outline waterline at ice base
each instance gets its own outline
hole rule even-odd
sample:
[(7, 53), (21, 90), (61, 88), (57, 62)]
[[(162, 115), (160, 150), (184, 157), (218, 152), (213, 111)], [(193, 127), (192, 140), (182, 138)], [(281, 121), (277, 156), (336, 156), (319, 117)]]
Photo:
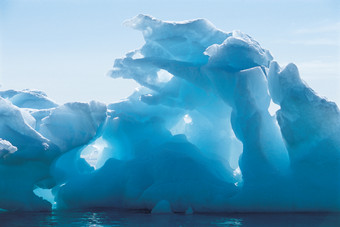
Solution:
[[(141, 209), (156, 213), (247, 212), (340, 212), (340, 113), (336, 104), (318, 96), (301, 78), (296, 65), (290, 64), (281, 68), (270, 53), (251, 37), (239, 31), (225, 32), (217, 29), (204, 19), (181, 22), (166, 22), (144, 15), (139, 15), (124, 24), (142, 32), (146, 43), (139, 49), (128, 53), (125, 57), (115, 60), (113, 68), (108, 74), (113, 78), (132, 79), (141, 84), (132, 95), (124, 100), (106, 105), (98, 102), (82, 103), (76, 102), (60, 105), (49, 99), (44, 92), (29, 90), (18, 91), (10, 90), (0, 92), (0, 208), (5, 211), (38, 211), (98, 208)], [(275, 103), (279, 107), (275, 115), (267, 110)]]

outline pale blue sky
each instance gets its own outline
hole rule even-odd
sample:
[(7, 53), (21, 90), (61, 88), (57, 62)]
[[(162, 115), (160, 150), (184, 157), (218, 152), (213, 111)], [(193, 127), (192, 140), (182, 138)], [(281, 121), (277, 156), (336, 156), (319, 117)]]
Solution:
[(338, 0), (219, 0), (201, 1), (197, 0), (147, 1), (127, 0), (123, 1), (93, 0), (0, 0), (0, 48), (1, 58), (0, 79), (1, 89), (21, 89), (28, 88), (42, 90), (59, 103), (70, 101), (88, 101), (92, 99), (109, 103), (127, 96), (137, 85), (133, 82), (125, 80), (114, 80), (105, 75), (111, 68), (115, 58), (123, 56), (126, 52), (141, 47), (143, 43), (142, 33), (122, 26), (123, 21), (141, 13), (150, 15), (163, 20), (184, 20), (198, 18), (206, 18), (223, 31), (241, 30), (259, 41), (264, 48), (269, 49), (276, 60), (282, 65), (293, 62), (298, 65), (302, 78), (320, 94), (340, 104), (340, 34), (340, 5)]

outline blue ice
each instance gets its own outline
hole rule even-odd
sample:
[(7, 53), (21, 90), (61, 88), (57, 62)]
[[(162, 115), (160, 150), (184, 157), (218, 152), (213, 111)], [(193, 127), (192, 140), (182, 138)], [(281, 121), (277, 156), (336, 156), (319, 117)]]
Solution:
[[(127, 53), (125, 57), (115, 60), (113, 68), (109, 74), (112, 78), (134, 79), (140, 86), (129, 98), (107, 105), (93, 101), (89, 103), (72, 102), (60, 105), (49, 99), (45, 93), (31, 90), (15, 91), (0, 91), (0, 208), (7, 210), (40, 210), (107, 207), (127, 209), (146, 209), (153, 213), (180, 212), (184, 213), (205, 212), (281, 212), (340, 211), (340, 113), (336, 104), (318, 96), (301, 78), (296, 65), (290, 64), (281, 68), (271, 54), (250, 36), (239, 31), (225, 32), (215, 28), (209, 21), (202, 19), (180, 22), (165, 22), (146, 15), (139, 15), (125, 22), (126, 25), (142, 32), (146, 43), (140, 48)], [(271, 101), (280, 106), (274, 117), (268, 111)]]

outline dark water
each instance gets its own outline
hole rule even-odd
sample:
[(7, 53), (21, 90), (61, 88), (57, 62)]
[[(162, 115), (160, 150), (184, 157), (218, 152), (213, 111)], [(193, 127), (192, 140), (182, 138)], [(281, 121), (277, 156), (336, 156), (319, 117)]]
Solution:
[(340, 213), (328, 213), (272, 214), (195, 214), (191, 215), (179, 214), (154, 214), (130, 211), (108, 210), (96, 210), (94, 211), (57, 211), (50, 213), (34, 212), (18, 213), (20, 212), (0, 213), (0, 226), (7, 226), (11, 227), (18, 226), (94, 226), (98, 227), (103, 226), (257, 226), (261, 227), (272, 226), (295, 226), (306, 226), (310, 227), (317, 226), (325, 226), (329, 227), (336, 226), (340, 226)]

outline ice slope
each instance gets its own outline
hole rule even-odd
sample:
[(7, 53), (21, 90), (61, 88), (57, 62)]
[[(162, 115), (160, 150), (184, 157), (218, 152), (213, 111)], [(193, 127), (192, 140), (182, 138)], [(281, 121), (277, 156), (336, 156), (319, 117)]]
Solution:
[[(108, 207), (127, 209), (146, 209), (155, 214), (174, 212), (190, 213), (197, 212), (317, 212), (340, 211), (340, 113), (336, 104), (319, 97), (300, 77), (296, 66), (292, 63), (281, 69), (270, 53), (251, 37), (239, 31), (223, 32), (204, 19), (181, 22), (164, 22), (143, 14), (129, 20), (125, 24), (142, 32), (146, 43), (139, 49), (129, 52), (125, 57), (115, 60), (113, 68), (109, 73), (110, 77), (133, 79), (141, 85), (129, 98), (107, 105), (95, 102), (56, 104), (42, 92), (26, 90), (22, 91), (0, 91), (0, 108), (0, 208), (8, 210), (40, 210), (61, 209)], [(268, 110), (271, 100), (281, 107), (274, 116), (270, 115)]]
[[(56, 181), (50, 172), (51, 165), (64, 153), (76, 146), (84, 145), (94, 137), (101, 123), (105, 120), (106, 114), (106, 109), (105, 105), (93, 102), (89, 104), (81, 103), (77, 103), (67, 104), (46, 110), (43, 110), (43, 114), (36, 114), (38, 110), (32, 110), (24, 108), (20, 109), (9, 101), (0, 97), (0, 173), (1, 177), (0, 186), (0, 208), (7, 210), (50, 210), (52, 205), (48, 202), (36, 196), (32, 191), (36, 188), (50, 188), (54, 187)], [(22, 96), (22, 100), (16, 100), (20, 103), (25, 103), (27, 98), (30, 99), (32, 97)], [(42, 120), (33, 118), (40, 115), (44, 116)], [(46, 132), (41, 134), (40, 130)], [(82, 132), (77, 130), (82, 128)], [(59, 132), (58, 136), (54, 135)], [(36, 106), (40, 106), (38, 102)], [(61, 143), (59, 139), (63, 139)]]
[(10, 100), (12, 104), (17, 106), (21, 108), (44, 109), (52, 108), (58, 106), (53, 100), (49, 99), (45, 93), (41, 91), (31, 90), (26, 89), (26, 90), (19, 91), (11, 90), (4, 91), (0, 91), (0, 97)]

